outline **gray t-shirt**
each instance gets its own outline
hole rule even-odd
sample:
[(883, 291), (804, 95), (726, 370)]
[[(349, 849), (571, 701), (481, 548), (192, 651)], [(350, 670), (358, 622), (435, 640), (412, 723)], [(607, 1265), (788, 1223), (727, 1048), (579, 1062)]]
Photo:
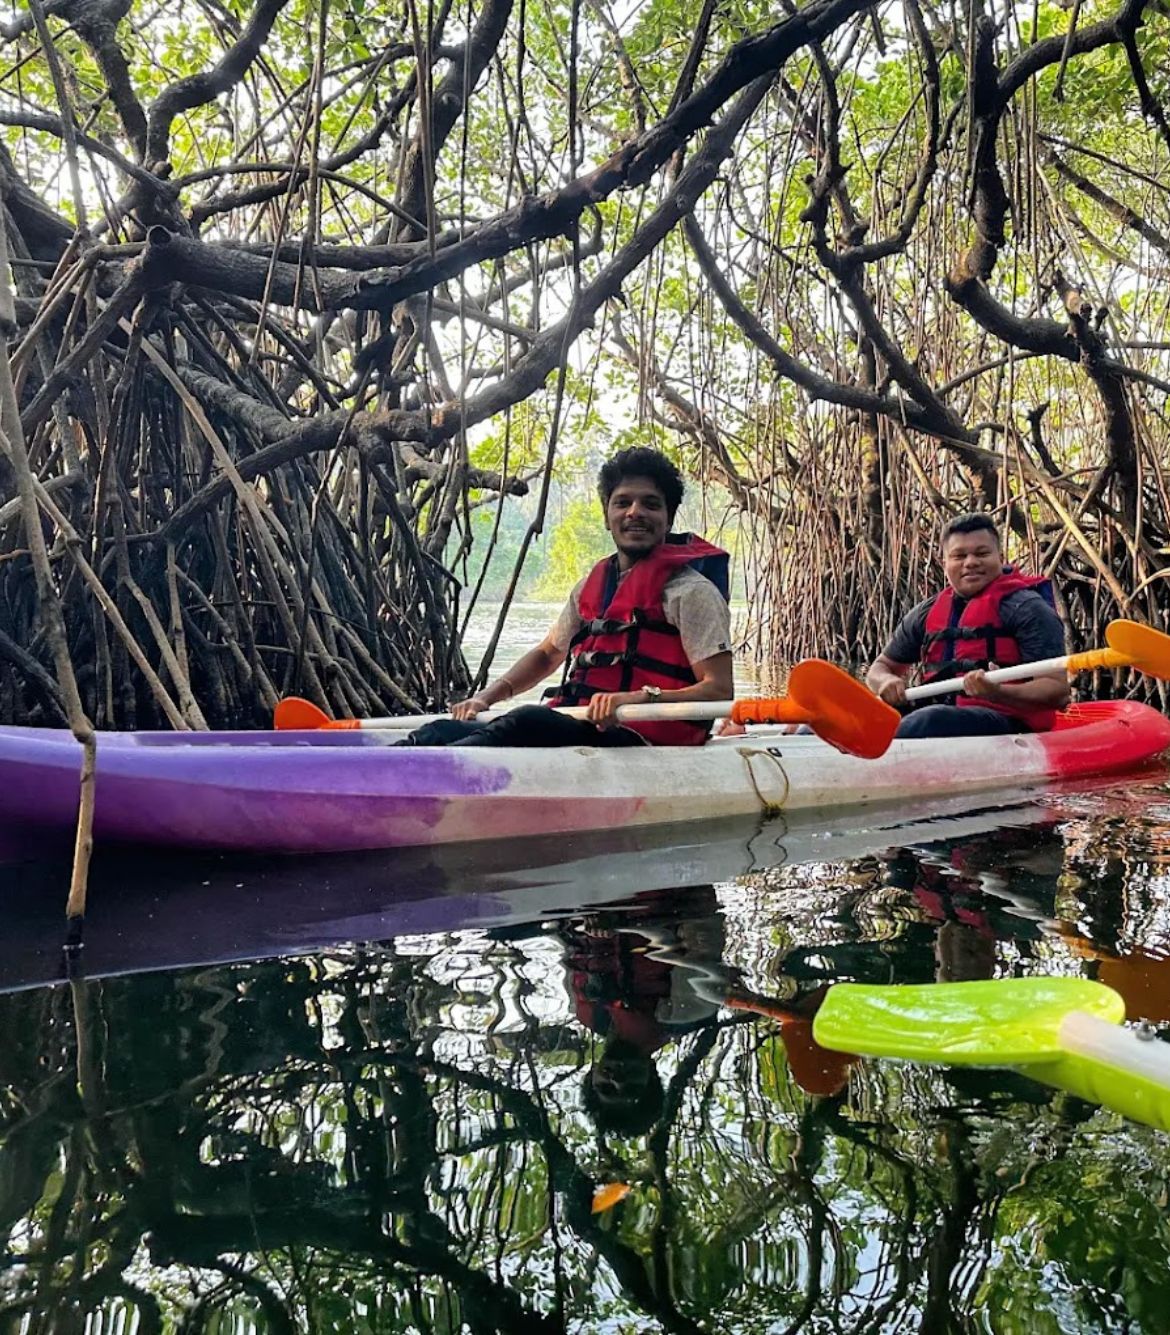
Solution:
[[(663, 586), (663, 605), (665, 620), (679, 629), (682, 647), (689, 662), (694, 664), (720, 653), (731, 651), (730, 608), (715, 585), (695, 569), (683, 566)], [(567, 653), (572, 639), (581, 628), (580, 597), (586, 581), (582, 579), (575, 587), (550, 633), (553, 644), (562, 652)]]
[[(1032, 662), (1061, 656), (1065, 653), (1063, 625), (1058, 615), (1044, 598), (1033, 589), (1023, 589), (1006, 595), (1000, 605), (1000, 616), (1003, 627), (1018, 643), (1022, 662)], [(884, 657), (901, 664), (915, 664), (921, 659), (928, 612), (935, 599), (931, 597), (916, 605), (900, 622), (882, 653)], [(966, 600), (956, 597), (956, 604), (960, 609), (965, 606)]]

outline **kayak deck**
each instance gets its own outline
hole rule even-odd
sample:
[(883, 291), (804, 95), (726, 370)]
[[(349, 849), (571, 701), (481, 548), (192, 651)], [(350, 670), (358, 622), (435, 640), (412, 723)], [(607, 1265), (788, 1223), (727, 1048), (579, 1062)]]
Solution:
[[(1145, 705), (1124, 701), (1074, 706), (1051, 733), (925, 741), (896, 741), (879, 761), (843, 755), (817, 739), (766, 729), (713, 741), (701, 748), (395, 748), (393, 734), (374, 731), (102, 734), (98, 748), (95, 838), (114, 843), (275, 853), (342, 852), (567, 833), (791, 811), (826, 810), (1001, 788), (1035, 788), (1057, 780), (1123, 771), (1170, 748), (1170, 719)], [(0, 827), (36, 836), (70, 832), (76, 817), (79, 749), (67, 731), (4, 727), (0, 732)]]

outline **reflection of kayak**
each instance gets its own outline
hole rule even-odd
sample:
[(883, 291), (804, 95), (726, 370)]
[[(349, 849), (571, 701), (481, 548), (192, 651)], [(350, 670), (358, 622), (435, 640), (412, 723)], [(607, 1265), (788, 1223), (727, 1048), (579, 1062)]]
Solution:
[[(612, 749), (393, 748), (379, 731), (105, 734), (99, 743), (95, 830), (98, 841), (263, 852), (319, 852), (402, 847), (598, 830), (783, 811), (824, 810), (959, 793), (1045, 786), (1049, 782), (1124, 770), (1170, 747), (1170, 719), (1134, 701), (1074, 706), (1051, 734), (895, 742), (878, 761), (843, 755), (816, 739), (765, 731), (715, 741), (702, 748)], [(77, 800), (78, 747), (64, 731), (0, 728), (0, 828), (62, 837), (73, 828)]]
[[(83, 963), (87, 974), (99, 976), (299, 954), (345, 943), (542, 922), (632, 900), (686, 886), (711, 885), (768, 868), (807, 862), (848, 862), (908, 841), (971, 837), (1002, 827), (1052, 821), (1052, 813), (1033, 803), (972, 810), (969, 799), (953, 798), (882, 813), (726, 821), (434, 848), (290, 859), (105, 852), (93, 861)], [(0, 992), (52, 982), (62, 976), (62, 899), (69, 866), (36, 863), (5, 867), (5, 893), (0, 898)]]

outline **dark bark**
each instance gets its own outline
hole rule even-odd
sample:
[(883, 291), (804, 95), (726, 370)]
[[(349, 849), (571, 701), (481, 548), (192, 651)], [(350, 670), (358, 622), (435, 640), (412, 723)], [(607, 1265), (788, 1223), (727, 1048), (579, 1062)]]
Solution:
[(258, 57), (274, 22), (287, 0), (256, 0), (256, 4), (239, 39), (212, 69), (188, 76), (169, 85), (152, 103), (147, 121), (145, 162), (150, 166), (166, 162), (169, 156), (170, 130), (174, 118), (181, 113), (206, 104), (238, 83)]

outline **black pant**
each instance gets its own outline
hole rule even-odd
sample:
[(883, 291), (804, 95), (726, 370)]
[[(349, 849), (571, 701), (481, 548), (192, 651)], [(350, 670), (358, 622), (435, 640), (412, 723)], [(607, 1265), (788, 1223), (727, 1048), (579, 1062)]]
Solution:
[(948, 705), (929, 705), (914, 710), (903, 718), (896, 732), (896, 738), (940, 738), (949, 737), (1009, 735), (1030, 731), (1022, 720), (985, 707)]
[(568, 717), (545, 706), (524, 704), (509, 711), (493, 721), (483, 722), (445, 719), (426, 724), (409, 734), (399, 745), (432, 746), (555, 747), (579, 746), (620, 747), (646, 744), (641, 736), (627, 728), (615, 726), (602, 730), (587, 722)]

